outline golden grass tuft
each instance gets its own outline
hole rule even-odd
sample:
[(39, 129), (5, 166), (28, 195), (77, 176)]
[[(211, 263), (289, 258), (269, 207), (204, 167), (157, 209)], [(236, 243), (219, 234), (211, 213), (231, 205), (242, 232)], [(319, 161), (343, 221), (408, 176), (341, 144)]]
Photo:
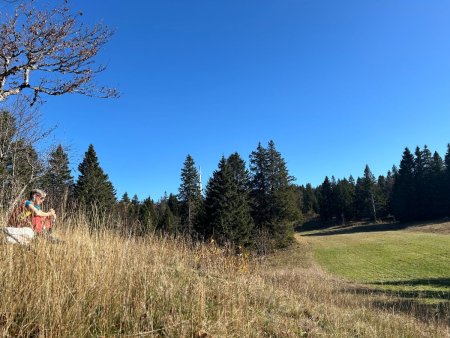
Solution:
[(15, 245), (0, 244), (0, 335), (8, 337), (24, 336), (45, 337), (97, 337), (101, 336), (144, 337), (326, 337), (443, 337), (448, 334), (448, 327), (438, 323), (424, 323), (411, 316), (399, 312), (374, 309), (363, 296), (342, 291), (343, 282), (329, 276), (311, 262), (307, 245), (299, 244), (287, 251), (265, 259), (229, 255), (226, 251), (211, 244), (195, 245), (182, 240), (149, 236), (142, 238), (126, 238), (110, 232), (102, 232), (91, 235), (80, 219), (67, 223), (66, 229), (56, 234), (66, 242), (57, 246), (40, 239), (28, 248)]

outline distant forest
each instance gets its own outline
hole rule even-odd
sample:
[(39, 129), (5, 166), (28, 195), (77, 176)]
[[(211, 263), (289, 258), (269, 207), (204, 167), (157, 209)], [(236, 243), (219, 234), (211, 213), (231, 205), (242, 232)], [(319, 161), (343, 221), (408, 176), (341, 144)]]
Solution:
[[(40, 187), (48, 192), (47, 205), (55, 208), (62, 217), (81, 211), (89, 217), (102, 217), (108, 219), (109, 228), (140, 236), (149, 233), (156, 233), (187, 236), (202, 240), (212, 240), (223, 245), (230, 244), (237, 248), (256, 248), (260, 251), (267, 251), (288, 245), (291, 241), (294, 230), (304, 219), (319, 216), (322, 221), (341, 223), (364, 220), (388, 220), (409, 221), (434, 219), (450, 216), (450, 143), (444, 161), (436, 151), (433, 155), (425, 145), (421, 150), (418, 146), (413, 154), (406, 147), (398, 169), (395, 165), (386, 175), (375, 178), (367, 165), (362, 177), (337, 179), (325, 177), (323, 183), (317, 187), (296, 185), (282, 156), (272, 140), (265, 146), (259, 144), (249, 157), (249, 166), (238, 152), (220, 159), (217, 168), (209, 179), (205, 191), (201, 191), (200, 177), (194, 159), (188, 154), (181, 170), (181, 181), (178, 193), (166, 195), (156, 201), (149, 197), (141, 201), (136, 196), (130, 197), (126, 192), (118, 202), (114, 187), (100, 165), (93, 145), (90, 145), (78, 167), (79, 173), (78, 180), (74, 182), (69, 165), (68, 154), (61, 145), (56, 147), (44, 161), (31, 144), (29, 134), (23, 133), (24, 123), (6, 110), (0, 113), (1, 137), (0, 142), (0, 182), (2, 186), (0, 201), (2, 210), (11, 210), (11, 203), (17, 203), (31, 187)], [(92, 228), (96, 229), (96, 222), (91, 221)]]
[(382, 219), (393, 219), (404, 222), (430, 220), (450, 216), (450, 144), (447, 144), (448, 149), (444, 159), (436, 152), (432, 154), (426, 145), (422, 149), (416, 147), (414, 154), (406, 147), (398, 169), (395, 165), (386, 175), (375, 178), (367, 164), (364, 170), (363, 176), (356, 179), (352, 177), (339, 179), (325, 177), (324, 182), (315, 189), (308, 185), (299, 187), (299, 195), (302, 199), (301, 205), (303, 213), (318, 213), (323, 221), (335, 220), (339, 222), (354, 221), (369, 219), (375, 221)]

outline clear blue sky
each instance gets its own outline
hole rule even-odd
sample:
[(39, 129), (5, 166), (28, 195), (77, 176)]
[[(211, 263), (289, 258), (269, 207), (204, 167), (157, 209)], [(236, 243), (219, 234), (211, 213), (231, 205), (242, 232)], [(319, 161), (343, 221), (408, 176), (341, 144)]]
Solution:
[(326, 174), (338, 178), (361, 175), (367, 162), (375, 175), (385, 174), (393, 164), (398, 164), (405, 146), (412, 148), (426, 144), (444, 156), (450, 137), (450, 4), (446, 1), (423, 0), (333, 1), (310, 0), (256, 1), (170, 1), (100, 1), (72, 1), (71, 8), (83, 11), (85, 22), (102, 21), (117, 31), (98, 59), (108, 64), (108, 70), (99, 77), (101, 82), (118, 88), (123, 95), (118, 100), (102, 100), (78, 96), (50, 97), (42, 108), (47, 125), (58, 125), (54, 140), (71, 146), (70, 154), (74, 173), (89, 144), (94, 144), (102, 167), (108, 174), (120, 197), (125, 191), (142, 199), (149, 196), (157, 200), (165, 191), (176, 193), (180, 182), (180, 170), (188, 152), (202, 168), (204, 185), (221, 157), (237, 150), (245, 160), (258, 143), (273, 139), (299, 184), (310, 182), (314, 185), (321, 184)]

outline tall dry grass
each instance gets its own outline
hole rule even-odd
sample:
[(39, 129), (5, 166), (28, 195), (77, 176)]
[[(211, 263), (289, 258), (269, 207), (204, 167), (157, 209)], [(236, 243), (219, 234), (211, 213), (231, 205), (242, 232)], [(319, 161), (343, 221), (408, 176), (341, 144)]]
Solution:
[(447, 326), (437, 323), (423, 323), (413, 317), (394, 311), (384, 311), (373, 308), (360, 296), (342, 291), (342, 282), (329, 277), (312, 263), (306, 246), (265, 259), (228, 255), (226, 251), (211, 244), (197, 245), (181, 240), (149, 236), (142, 238), (132, 238), (106, 232), (90, 234), (84, 218), (75, 218), (65, 223), (65, 228), (58, 230), (57, 235), (66, 241), (62, 245), (53, 245), (46, 241), (38, 240), (28, 248), (15, 245), (0, 244), (0, 335), (8, 337), (24, 336), (45, 337), (88, 337), (109, 336), (136, 337), (291, 337), (309, 336), (360, 337), (443, 337), (448, 334)]

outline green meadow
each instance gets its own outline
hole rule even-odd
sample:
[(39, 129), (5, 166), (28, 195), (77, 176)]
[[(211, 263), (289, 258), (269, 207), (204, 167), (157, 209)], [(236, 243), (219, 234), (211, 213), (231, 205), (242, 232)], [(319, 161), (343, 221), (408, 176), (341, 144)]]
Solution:
[[(422, 231), (419, 226), (397, 230), (384, 226), (379, 226), (380, 232), (375, 226), (361, 227), (327, 229), (306, 233), (302, 236), (312, 247), (314, 260), (325, 270), (352, 283), (357, 283), (375, 292), (382, 291), (408, 299), (412, 299), (426, 303), (448, 303), (450, 299), (450, 235), (444, 231), (434, 231), (432, 227), (426, 227)], [(447, 227), (439, 225), (440, 230)]]

